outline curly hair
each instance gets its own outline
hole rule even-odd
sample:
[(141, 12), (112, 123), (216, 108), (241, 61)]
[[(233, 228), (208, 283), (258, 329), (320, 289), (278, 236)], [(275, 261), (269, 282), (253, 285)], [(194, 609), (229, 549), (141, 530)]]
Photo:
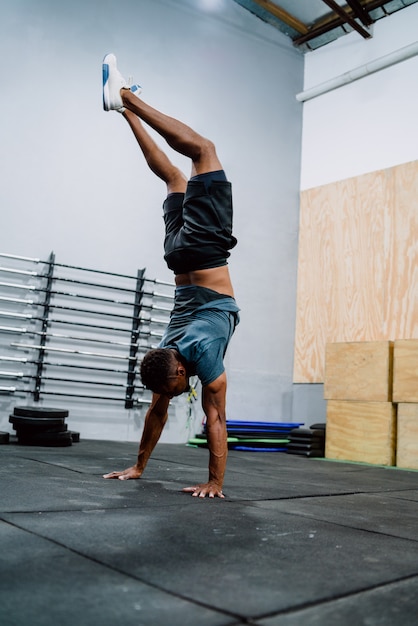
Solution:
[(162, 387), (172, 371), (173, 365), (173, 356), (170, 350), (166, 348), (158, 348), (149, 351), (144, 357), (141, 363), (140, 370), (141, 379), (144, 386), (156, 393), (160, 393)]

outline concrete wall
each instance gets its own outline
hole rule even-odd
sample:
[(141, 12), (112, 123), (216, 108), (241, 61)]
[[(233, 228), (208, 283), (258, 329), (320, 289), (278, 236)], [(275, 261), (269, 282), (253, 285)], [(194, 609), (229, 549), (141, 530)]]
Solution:
[[(2, 105), (0, 155), (2, 165), (0, 251), (43, 259), (54, 249), (59, 262), (131, 274), (146, 265), (148, 278), (171, 279), (162, 259), (162, 235), (161, 203), (165, 192), (163, 184), (149, 173), (123, 119), (116, 113), (103, 113), (101, 101), (101, 59), (110, 50), (117, 55), (121, 70), (142, 84), (144, 97), (154, 106), (185, 121), (215, 141), (223, 164), (234, 186), (235, 233), (240, 241), (230, 265), (243, 320), (232, 342), (226, 362), (230, 383), (228, 414), (231, 419), (285, 421), (292, 419), (292, 376), (295, 306), (302, 107), (294, 95), (302, 89), (303, 57), (284, 36), (245, 11), (232, 0), (220, 0), (211, 3), (188, 0), (74, 0), (69, 4), (49, 0), (16, 0), (3, 7), (0, 28), (0, 56), (3, 100)], [(88, 437), (137, 440), (142, 427), (143, 412), (119, 407), (48, 399), (45, 404), (70, 406), (70, 426)], [(165, 432), (163, 441), (186, 440), (188, 433), (187, 408), (180, 402)], [(7, 429), (8, 410), (21, 399), (18, 395), (2, 398), (0, 428)], [(174, 161), (188, 170), (187, 162), (170, 153)], [(198, 408), (194, 419), (199, 422), (202, 416)]]

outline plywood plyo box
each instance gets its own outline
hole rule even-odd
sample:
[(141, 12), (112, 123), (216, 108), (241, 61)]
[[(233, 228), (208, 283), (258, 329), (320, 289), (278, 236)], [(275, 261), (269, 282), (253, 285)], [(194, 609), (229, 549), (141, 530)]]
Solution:
[(307, 190), (301, 191), (294, 368), (294, 383), (320, 383), (324, 381), (325, 347), (327, 342), (364, 341), (418, 338), (418, 160)]
[(331, 400), (369, 401), (380, 402), (391, 402), (392, 395), (393, 342), (385, 341), (374, 341), (370, 342), (352, 342), (330, 343), (326, 345), (325, 377), (324, 384), (324, 398)]
[(418, 339), (405, 339), (395, 341), (394, 356), (394, 368), (393, 395), (394, 401), (401, 403), (406, 402), (418, 403)]
[(390, 466), (395, 464), (396, 448), (396, 405), (389, 402), (359, 402), (330, 400), (327, 404), (327, 418), (325, 458), (343, 460)]
[(398, 406), (397, 447), (396, 464), (398, 467), (410, 469), (418, 469), (418, 403), (400, 403)]

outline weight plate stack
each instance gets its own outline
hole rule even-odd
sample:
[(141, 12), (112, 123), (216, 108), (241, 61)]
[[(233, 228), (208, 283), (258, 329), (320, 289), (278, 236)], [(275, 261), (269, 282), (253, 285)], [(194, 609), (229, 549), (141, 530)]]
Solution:
[(325, 424), (315, 424), (308, 428), (297, 428), (290, 431), (288, 438), (287, 453), (309, 457), (314, 457), (323, 458), (325, 455), (325, 437), (326, 429)]
[(10, 439), (10, 436), (8, 432), (5, 432), (1, 431), (0, 434), (0, 444), (8, 444)]
[(9, 420), (16, 432), (18, 443), (22, 445), (33, 446), (63, 447), (72, 445), (73, 442), (79, 441), (79, 433), (74, 433), (68, 430), (65, 420), (69, 414), (69, 410), (44, 407), (15, 407), (12, 415), (10, 415)]

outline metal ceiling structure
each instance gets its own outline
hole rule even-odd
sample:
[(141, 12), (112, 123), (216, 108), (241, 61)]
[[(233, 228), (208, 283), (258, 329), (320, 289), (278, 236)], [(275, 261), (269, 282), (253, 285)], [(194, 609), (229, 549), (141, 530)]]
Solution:
[(373, 24), (377, 21), (409, 6), (418, 0), (276, 0), (234, 0), (240, 5), (265, 22), (270, 24), (289, 37), (295, 46), (303, 52), (314, 50), (331, 42), (351, 32), (356, 31), (359, 37), (366, 39), (373, 37)]

